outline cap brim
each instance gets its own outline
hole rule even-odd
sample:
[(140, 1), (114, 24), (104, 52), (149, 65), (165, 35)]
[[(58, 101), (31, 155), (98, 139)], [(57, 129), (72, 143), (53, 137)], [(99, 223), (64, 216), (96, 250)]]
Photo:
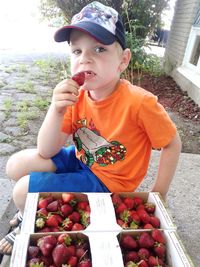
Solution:
[(74, 25), (65, 26), (59, 29), (55, 32), (54, 39), (57, 42), (61, 42), (65, 41), (69, 42), (70, 40), (70, 34), (72, 29), (76, 29), (84, 32), (88, 34), (101, 43), (107, 45), (109, 45), (115, 42), (116, 41), (116, 37), (110, 32), (101, 26), (95, 23), (93, 23), (89, 21), (83, 21)]

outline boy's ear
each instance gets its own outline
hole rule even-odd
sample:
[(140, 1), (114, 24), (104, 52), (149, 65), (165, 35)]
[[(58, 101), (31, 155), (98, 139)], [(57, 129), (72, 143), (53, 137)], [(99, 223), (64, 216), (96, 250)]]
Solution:
[(121, 58), (121, 62), (119, 68), (120, 72), (122, 73), (128, 66), (131, 59), (131, 52), (129, 48), (126, 48), (123, 52)]

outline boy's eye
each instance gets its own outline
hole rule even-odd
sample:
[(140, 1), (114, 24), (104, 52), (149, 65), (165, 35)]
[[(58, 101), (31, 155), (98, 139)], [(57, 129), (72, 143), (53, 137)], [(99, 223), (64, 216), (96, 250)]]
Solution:
[(102, 47), (95, 47), (95, 52), (100, 53), (106, 51), (106, 49)]
[(73, 54), (78, 55), (82, 52), (81, 51), (80, 49), (76, 49), (72, 51)]

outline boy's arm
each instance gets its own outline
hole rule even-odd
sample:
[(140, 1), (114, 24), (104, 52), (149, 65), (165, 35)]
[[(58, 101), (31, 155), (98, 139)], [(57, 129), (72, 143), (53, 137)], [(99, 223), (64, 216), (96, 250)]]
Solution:
[(165, 199), (171, 182), (173, 178), (178, 162), (179, 156), (181, 152), (181, 141), (178, 133), (177, 132), (175, 136), (172, 140), (167, 146), (162, 149), (159, 164), (157, 177), (155, 182), (151, 191), (156, 192), (160, 192), (161, 196)]
[(68, 136), (61, 131), (61, 127), (64, 115), (67, 107), (73, 105), (77, 102), (78, 98), (79, 90), (79, 86), (76, 82), (71, 79), (67, 79), (59, 83), (55, 88), (53, 92), (52, 102), (45, 118), (39, 131), (37, 141), (37, 148), (40, 155), (44, 158), (50, 158), (59, 152), (61, 148), (64, 144)]

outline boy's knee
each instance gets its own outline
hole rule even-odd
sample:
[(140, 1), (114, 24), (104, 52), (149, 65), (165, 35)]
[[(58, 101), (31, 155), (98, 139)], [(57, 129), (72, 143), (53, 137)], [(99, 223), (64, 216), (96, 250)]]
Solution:
[(25, 205), (26, 197), (28, 192), (29, 180), (29, 175), (22, 177), (15, 185), (13, 191), (13, 199), (15, 203), (15, 204), (20, 211), (23, 211)]
[(19, 166), (17, 158), (16, 159), (15, 155), (12, 155), (8, 160), (6, 166), (6, 175), (10, 178), (14, 180), (15, 180), (17, 167), (19, 168)]

